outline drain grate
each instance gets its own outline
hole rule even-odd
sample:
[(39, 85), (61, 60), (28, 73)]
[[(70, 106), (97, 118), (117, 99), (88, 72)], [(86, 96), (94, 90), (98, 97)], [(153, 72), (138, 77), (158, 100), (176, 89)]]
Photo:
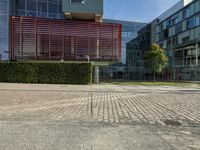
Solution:
[(164, 121), (165, 125), (174, 126), (182, 126), (182, 125), (179, 121), (171, 120), (166, 120)]

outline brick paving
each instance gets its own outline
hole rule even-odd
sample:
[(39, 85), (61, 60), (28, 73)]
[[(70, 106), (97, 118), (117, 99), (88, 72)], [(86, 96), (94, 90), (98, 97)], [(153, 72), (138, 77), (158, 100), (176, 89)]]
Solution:
[[(25, 84), (14, 84), (0, 83), (0, 150), (93, 150), (161, 150), (200, 150), (200, 87), (181, 87), (159, 86), (131, 86), (109, 85), (88, 85), (84, 86), (68, 85), (47, 85)], [(165, 120), (173, 120), (178, 121), (184, 125), (180, 127), (164, 125)]]
[(104, 85), (73, 86), (55, 85), (30, 85), (6, 84), (0, 83), (0, 120), (5, 121), (36, 121), (40, 122), (43, 121), (78, 122), (96, 122), (130, 124), (138, 123), (159, 124), (164, 125), (164, 120), (175, 120), (181, 122), (184, 126), (200, 125), (200, 89), (193, 87), (189, 88), (167, 87), (162, 86), (158, 87), (132, 86)]

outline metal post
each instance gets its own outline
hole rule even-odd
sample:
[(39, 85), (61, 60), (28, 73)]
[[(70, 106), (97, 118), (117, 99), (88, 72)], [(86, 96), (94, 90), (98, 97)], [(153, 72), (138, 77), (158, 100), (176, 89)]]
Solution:
[(14, 21), (12, 17), (11, 24), (11, 28), (12, 32), (11, 30), (12, 40), (11, 38), (12, 42), (12, 49), (11, 60), (12, 60), (16, 59), (13, 57), (15, 57), (14, 52), (15, 54), (15, 40), (14, 35), (15, 35), (14, 31), (15, 33), (14, 28), (14, 22), (15, 18)]
[(20, 35), (20, 39), (21, 41), (20, 40), (21, 50), (21, 60), (23, 60), (23, 19), (24, 18), (20, 17), (20, 32), (21, 30)]
[(35, 56), (35, 60), (37, 60), (38, 51), (37, 46), (37, 21), (35, 17), (35, 47), (36, 51)]
[(51, 40), (51, 31), (50, 20), (48, 21), (49, 27), (48, 26), (49, 30), (49, 42), (48, 40), (49, 44), (49, 62), (51, 59), (51, 54), (50, 49), (51, 51), (51, 44), (50, 46), (51, 42), (50, 44)]
[(97, 40), (96, 51), (96, 58), (99, 59), (99, 44), (100, 46), (99, 38), (97, 36)]
[(112, 61), (114, 61), (114, 38), (113, 33), (114, 35), (113, 29), (114, 31), (113, 26), (112, 24)]
[[(78, 51), (77, 47), (77, 43), (78, 39), (77, 41), (78, 36), (76, 34), (75, 39), (75, 48), (76, 58), (76, 62), (78, 58), (77, 57), (78, 52), (76, 51)], [(76, 23), (76, 33), (78, 33), (78, 23)]]
[(88, 27), (89, 31), (88, 36), (88, 54), (86, 55), (90, 56), (90, 23), (88, 23)]
[(65, 26), (64, 28), (65, 24), (63, 21), (63, 38), (62, 42), (63, 54), (63, 60), (65, 60)]

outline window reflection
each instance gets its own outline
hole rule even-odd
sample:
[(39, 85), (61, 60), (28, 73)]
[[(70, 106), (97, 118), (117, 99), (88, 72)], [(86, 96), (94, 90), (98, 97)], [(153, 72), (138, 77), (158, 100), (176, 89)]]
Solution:
[[(64, 17), (62, 10), (62, 0), (16, 0), (16, 9), (17, 15), (22, 16), (28, 16), (37, 17), (46, 18), (59, 19), (63, 19)], [(3, 6), (1, 5), (0, 5), (1, 8)], [(3, 10), (2, 8), (1, 10)]]
[(8, 58), (8, 0), (0, 0), (0, 59), (5, 60)]
[(38, 2), (38, 11), (41, 12), (47, 12), (47, 1), (45, 0), (41, 0), (39, 1)]
[(49, 0), (49, 13), (58, 13), (58, 5), (57, 0)]
[(27, 0), (27, 10), (36, 11), (36, 1), (34, 0)]
[(25, 10), (25, 0), (18, 0), (18, 9), (23, 10)]

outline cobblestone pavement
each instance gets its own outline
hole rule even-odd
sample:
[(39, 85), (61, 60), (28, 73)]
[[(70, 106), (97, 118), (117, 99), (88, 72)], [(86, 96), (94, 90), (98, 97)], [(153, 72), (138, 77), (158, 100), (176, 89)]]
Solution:
[[(156, 131), (156, 135), (150, 135), (150, 137), (155, 136), (155, 140), (159, 136), (166, 145), (168, 139), (176, 144), (166, 146), (166, 149), (175, 149), (173, 146), (179, 144), (180, 146), (175, 148), (179, 149), (183, 148), (180, 143), (184, 143), (184, 141), (188, 140), (190, 147), (184, 148), (185, 149), (200, 149), (200, 132), (198, 132), (193, 136), (193, 132), (200, 129), (200, 88), (196, 87), (181, 87), (159, 86), (130, 86), (108, 85), (88, 85), (84, 86), (68, 85), (39, 85), (17, 84), (10, 84), (0, 83), (0, 147), (5, 147), (2, 149), (13, 149), (12, 145), (8, 144), (8, 139), (14, 139), (10, 137), (20, 135), (17, 131), (14, 136), (12, 131), (22, 130), (27, 128), (27, 124), (32, 126), (31, 132), (33, 137), (33, 124), (39, 124), (45, 134), (44, 130), (56, 124), (62, 126), (66, 123), (78, 124), (83, 123), (89, 124), (91, 127), (95, 124), (101, 124), (110, 126), (137, 125), (145, 126), (145, 128), (133, 129), (137, 133), (146, 129), (146, 126), (162, 126), (158, 128), (162, 128), (165, 127), (165, 120), (172, 120), (180, 122), (183, 128), (188, 128), (188, 130), (172, 131), (167, 132), (169, 129), (162, 130), (162, 132)], [(183, 141), (176, 143), (173, 138), (183, 136)], [(115, 145), (112, 149), (129, 149)], [(54, 145), (52, 149), (63, 149)], [(98, 148), (81, 148), (91, 150)], [(5, 128), (10, 128), (10, 130), (5, 132)], [(123, 131), (118, 129), (118, 134)], [(20, 150), (23, 148), (18, 145)], [(42, 150), (45, 148), (40, 145)], [(52, 127), (49, 130), (53, 132)], [(62, 131), (59, 127), (59, 134), (60, 132)], [(29, 134), (27, 130), (27, 132), (24, 136)], [(148, 149), (146, 146), (142, 149)], [(114, 138), (109, 136), (106, 138)], [(193, 138), (186, 139), (191, 136)], [(114, 132), (112, 129), (110, 133)], [(45, 123), (48, 127), (44, 126)], [(133, 132), (131, 129), (129, 132)], [(157, 130), (153, 128), (152, 130)]]
[(167, 87), (144, 87), (138, 86), (134, 87), (128, 86), (104, 85), (74, 86), (54, 85), (34, 85), (27, 87), (29, 85), (22, 85), (19, 89), (17, 84), (13, 89), (9, 87), (14, 84), (8, 84), (6, 88), (3, 83), (0, 87), (0, 120), (7, 120), (14, 121), (12, 120), (35, 121), (56, 121), (79, 122), (77, 121), (92, 122), (131, 123), (140, 122), (154, 124), (162, 124), (163, 126), (165, 120), (173, 120), (180, 121), (184, 126), (199, 124), (200, 122), (200, 89), (195, 88), (187, 89), (189, 88)]

